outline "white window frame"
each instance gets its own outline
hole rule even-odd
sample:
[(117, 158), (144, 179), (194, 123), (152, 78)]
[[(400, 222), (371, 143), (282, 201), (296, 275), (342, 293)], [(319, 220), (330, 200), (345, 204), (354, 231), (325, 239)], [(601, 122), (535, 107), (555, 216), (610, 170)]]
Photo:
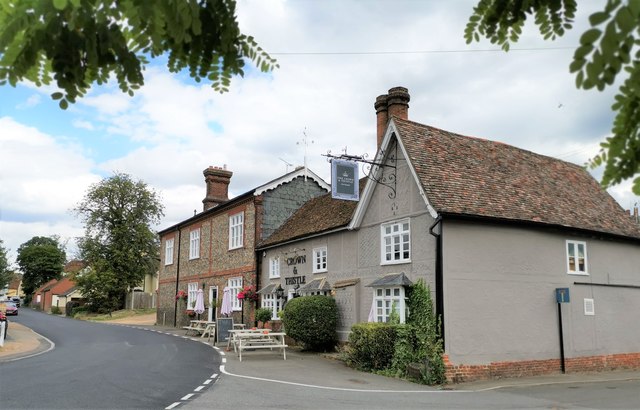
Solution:
[(175, 238), (169, 238), (171, 239), (166, 239), (165, 244), (165, 266), (173, 264), (174, 239)]
[(241, 248), (243, 247), (244, 219), (244, 211), (229, 216), (229, 250)]
[[(566, 265), (568, 274), (579, 275), (588, 275), (588, 268), (587, 245), (585, 241), (566, 240)], [(579, 270), (579, 247), (583, 246), (584, 270)], [(574, 260), (574, 269), (571, 269), (571, 261), (572, 257)], [(570, 249), (573, 244), (573, 254), (571, 254)]]
[(584, 315), (589, 316), (594, 316), (595, 314), (595, 308), (594, 299), (590, 298), (585, 298), (583, 304), (584, 302)]
[(237, 297), (238, 293), (243, 290), (243, 281), (242, 277), (237, 277), (228, 279), (228, 285), (232, 299), (232, 311), (242, 311), (242, 305), (241, 301)]
[(261, 307), (271, 309), (272, 313), (272, 317), (271, 320), (279, 320), (278, 313), (282, 308), (282, 304), (283, 300), (277, 297), (275, 293), (268, 293), (262, 295), (261, 300)]
[(198, 286), (198, 282), (189, 282), (188, 285), (188, 289), (187, 294), (188, 292), (187, 309), (189, 310), (193, 310), (195, 306), (196, 297), (197, 297)]
[(269, 259), (269, 278), (271, 279), (280, 278), (280, 258), (278, 257), (273, 257)]
[(190, 230), (190, 244), (189, 259), (198, 259), (200, 256), (200, 228)]
[(376, 322), (388, 322), (393, 304), (396, 303), (395, 307), (400, 317), (400, 323), (405, 323), (406, 317), (406, 309), (405, 290), (403, 286), (392, 286), (388, 287), (373, 287), (373, 296), (375, 308), (374, 317)]
[(306, 291), (300, 292), (300, 296), (312, 296), (316, 295), (329, 296), (331, 295), (331, 291), (329, 290), (314, 290), (310, 291)]
[[(411, 262), (411, 236), (410, 219), (402, 220), (381, 224), (381, 265), (385, 265), (405, 263)], [(398, 250), (393, 249), (398, 246)], [(403, 228), (406, 223), (406, 229)], [(405, 252), (408, 254), (405, 257)], [(407, 249), (405, 250), (405, 244)]]
[(327, 272), (328, 257), (327, 248), (326, 246), (322, 247), (318, 247), (313, 249), (313, 273)]

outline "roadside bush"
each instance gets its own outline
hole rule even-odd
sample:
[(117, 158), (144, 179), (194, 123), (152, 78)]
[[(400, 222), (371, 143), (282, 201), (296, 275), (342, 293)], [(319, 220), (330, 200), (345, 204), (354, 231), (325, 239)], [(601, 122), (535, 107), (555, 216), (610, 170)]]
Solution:
[(79, 307), (79, 303), (74, 301), (70, 301), (66, 303), (65, 308), (65, 315), (68, 316), (73, 316), (73, 312), (75, 308)]
[(346, 358), (346, 363), (361, 370), (371, 371), (390, 376), (410, 379), (425, 384), (439, 384), (445, 382), (445, 368), (443, 358), (443, 346), (439, 331), (439, 321), (434, 312), (430, 289), (421, 279), (409, 288), (407, 294), (408, 300), (407, 305), (409, 312), (406, 324), (396, 324), (399, 319), (391, 315), (389, 323), (360, 323), (352, 326)]
[(337, 334), (336, 334), (338, 315), (338, 311), (336, 303), (333, 298), (328, 296), (317, 295), (300, 297), (291, 300), (286, 304), (283, 315), (283, 324), (286, 329), (288, 336), (303, 344), (306, 349), (314, 351), (326, 351), (333, 350), (337, 342)]
[(52, 306), (51, 309), (51, 314), (58, 315), (60, 315), (62, 313), (60, 308), (57, 306)]
[(430, 289), (424, 281), (420, 280), (411, 287), (408, 293), (408, 301), (409, 315), (407, 319), (407, 324), (399, 328), (394, 348), (395, 348), (391, 372), (400, 377), (408, 377), (425, 384), (437, 384), (445, 382), (445, 370), (443, 358), (443, 346), (439, 331), (439, 322), (434, 312)]
[(360, 323), (352, 326), (349, 338), (349, 345), (346, 357), (349, 365), (358, 369), (366, 371), (377, 371), (386, 369), (391, 365), (393, 357), (398, 325), (383, 323)]

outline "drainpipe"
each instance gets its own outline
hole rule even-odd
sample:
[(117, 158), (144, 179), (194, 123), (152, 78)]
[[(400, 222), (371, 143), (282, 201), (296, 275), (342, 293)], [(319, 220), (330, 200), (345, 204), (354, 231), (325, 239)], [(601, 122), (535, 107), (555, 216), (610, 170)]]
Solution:
[(174, 327), (178, 326), (177, 325), (177, 309), (178, 301), (175, 297), (177, 294), (179, 289), (180, 265), (181, 243), (181, 231), (178, 226), (178, 248), (177, 257), (176, 278), (176, 282), (174, 298)]
[[(444, 305), (443, 274), (443, 249), (442, 232), (443, 234), (442, 216), (439, 214), (434, 223), (429, 227), (429, 233), (436, 238), (436, 257), (435, 276), (436, 298), (436, 315), (439, 319), (440, 333), (444, 346), (445, 343), (444, 322)], [(437, 234), (434, 230), (438, 224), (440, 227), (440, 232)]]

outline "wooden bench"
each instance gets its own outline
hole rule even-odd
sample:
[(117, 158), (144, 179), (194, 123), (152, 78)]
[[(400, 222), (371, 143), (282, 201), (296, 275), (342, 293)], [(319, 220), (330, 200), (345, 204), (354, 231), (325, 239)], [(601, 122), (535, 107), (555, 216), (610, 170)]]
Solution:
[(286, 347), (288, 347), (284, 342), (285, 333), (278, 333), (268, 332), (264, 333), (252, 332), (245, 332), (241, 333), (236, 333), (234, 336), (236, 340), (234, 347), (239, 357), (239, 361), (242, 361), (242, 354), (243, 350), (264, 349), (282, 349), (283, 359), (286, 360)]

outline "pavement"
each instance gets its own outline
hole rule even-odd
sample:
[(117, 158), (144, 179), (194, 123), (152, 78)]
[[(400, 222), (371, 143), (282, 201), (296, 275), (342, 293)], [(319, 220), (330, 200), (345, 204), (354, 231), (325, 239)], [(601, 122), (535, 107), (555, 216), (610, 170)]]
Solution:
[[(411, 391), (443, 390), (472, 391), (485, 391), (511, 387), (520, 387), (555, 384), (584, 383), (633, 380), (640, 380), (640, 371), (612, 371), (585, 373), (553, 374), (541, 376), (506, 379), (488, 380), (439, 386), (425, 386), (406, 381), (358, 371), (348, 367), (334, 355), (329, 355), (305, 352), (295, 348), (287, 348), (287, 359), (283, 360), (281, 352), (264, 349), (243, 353), (243, 362), (239, 361), (233, 350), (227, 352), (225, 343), (211, 346), (222, 356), (221, 373), (234, 377), (306, 386), (311, 386), (342, 390)], [(45, 337), (18, 323), (12, 322), (4, 346), (0, 348), (0, 362), (13, 361), (43, 353), (54, 348), (54, 344)], [(118, 320), (116, 325), (124, 325), (184, 337), (185, 330), (145, 323), (138, 318), (129, 322), (125, 319)], [(188, 337), (195, 341), (207, 343), (206, 338)]]

